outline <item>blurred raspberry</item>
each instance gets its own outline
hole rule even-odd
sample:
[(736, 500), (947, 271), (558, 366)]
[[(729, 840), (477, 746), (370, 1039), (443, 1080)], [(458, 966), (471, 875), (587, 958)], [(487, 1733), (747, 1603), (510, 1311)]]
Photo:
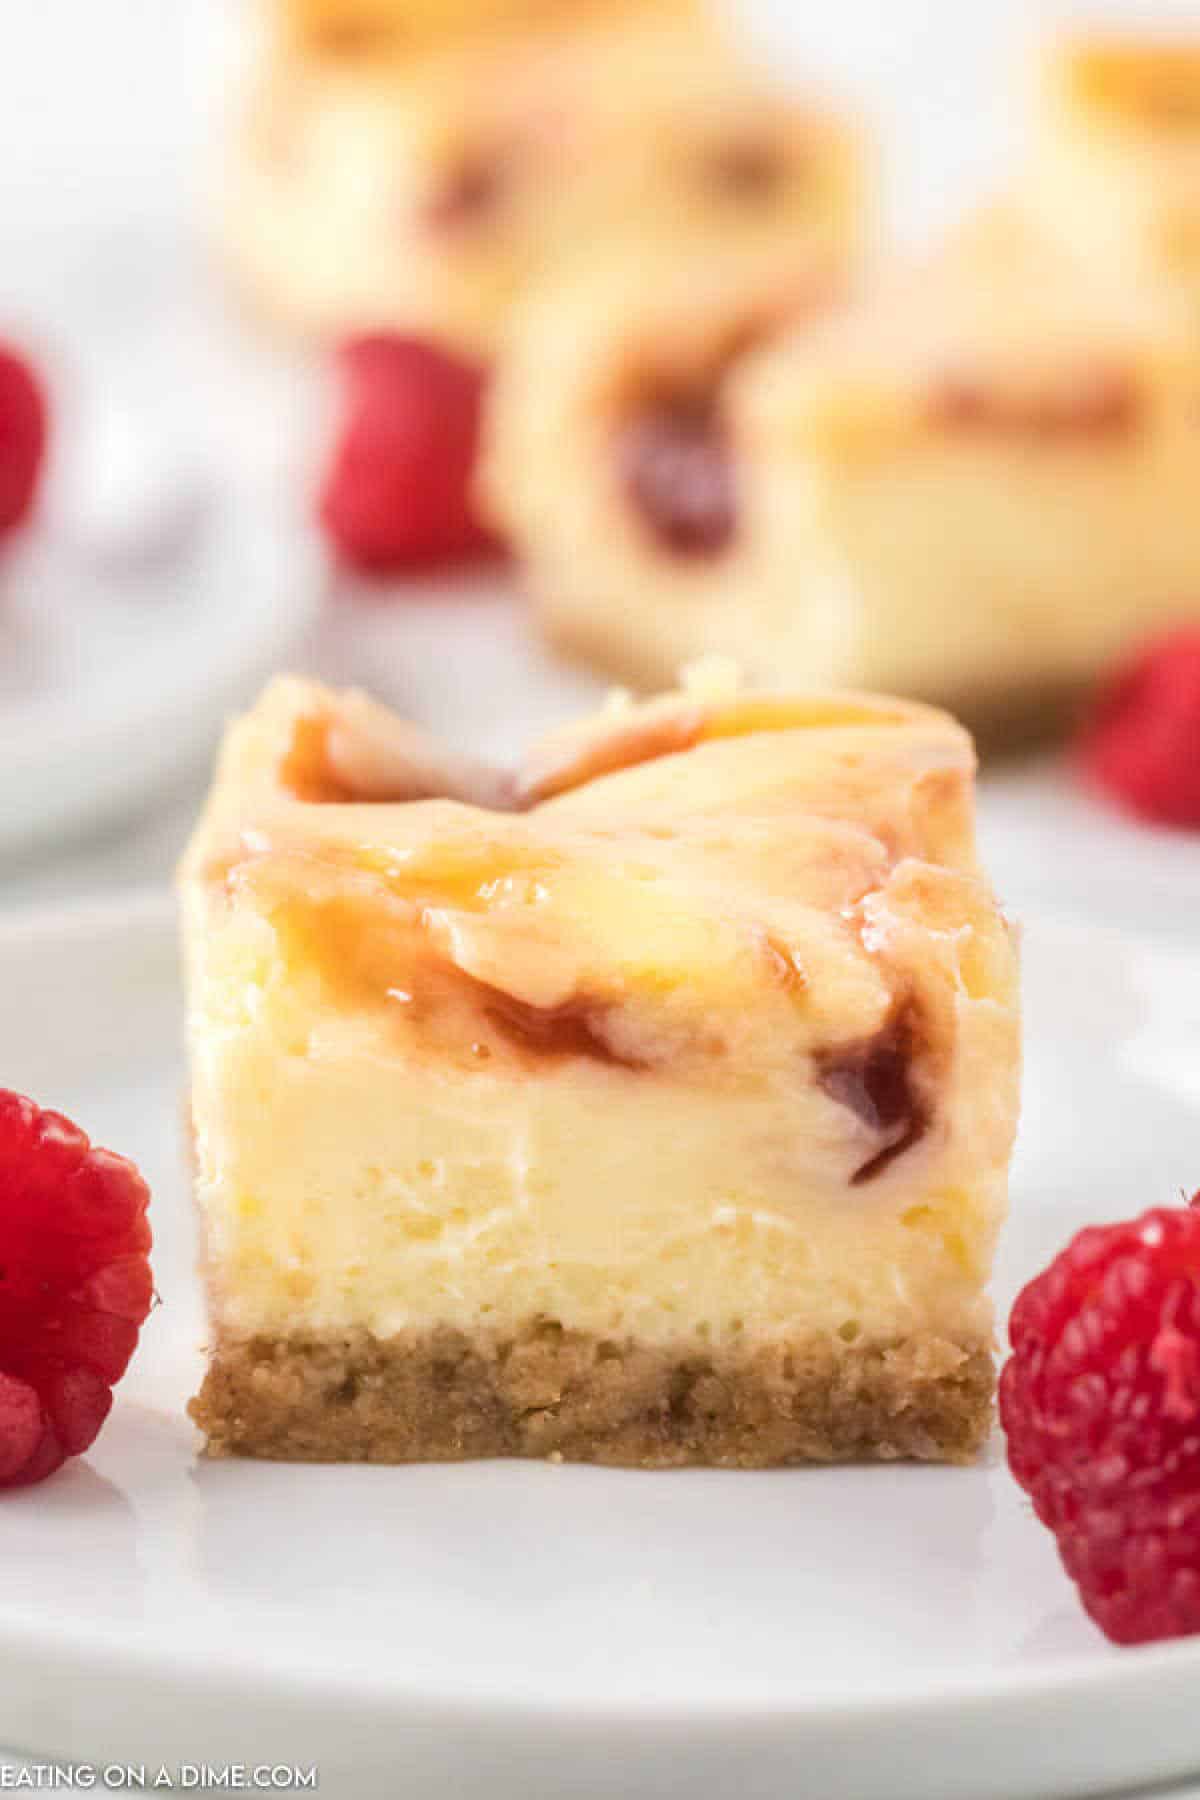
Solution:
[(1000, 1378), (1000, 1411), (1013, 1475), (1031, 1496), (1038, 1516), (1055, 1534), (1061, 1558), (1090, 1616), (1114, 1642), (1129, 1644), (1200, 1632), (1200, 1214), (1197, 1197), (1188, 1207), (1153, 1210), (1130, 1222), (1084, 1230), (1018, 1297), (1010, 1321), (1011, 1356)]
[(1078, 745), (1080, 764), (1088, 778), (1132, 812), (1144, 818), (1177, 827), (1200, 828), (1200, 628), (1181, 628), (1145, 648), (1134, 660), (1124, 667), (1101, 695)]
[(354, 567), (378, 573), (453, 564), (496, 551), (497, 544), (473, 511), (472, 490), (486, 377), (482, 369), (420, 340), (379, 335), (354, 340), (341, 351), (347, 413), (324, 483), (320, 503), (321, 520), (343, 559)]
[(85, 1134), (59, 1114), (44, 1111), (15, 1093), (0, 1089), (0, 1488), (39, 1481), (91, 1445), (111, 1408), (112, 1388), (124, 1374), (153, 1299), (147, 1187), (131, 1162), (92, 1146)]
[(44, 457), (47, 434), (47, 412), (43, 391), (30, 365), (11, 349), (0, 343), (0, 536), (22, 524), (31, 510)]

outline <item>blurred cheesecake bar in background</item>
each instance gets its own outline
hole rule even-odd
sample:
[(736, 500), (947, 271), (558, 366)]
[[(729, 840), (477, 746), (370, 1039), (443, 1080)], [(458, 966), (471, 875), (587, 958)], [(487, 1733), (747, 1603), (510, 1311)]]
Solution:
[(959, 230), (925, 265), (891, 272), (845, 306), (805, 315), (796, 330), (763, 344), (738, 293), (723, 317), (720, 287), (686, 282), (638, 297), (636, 274), (620, 304), (586, 287), (543, 295), (519, 317), (495, 397), (486, 456), (486, 502), (523, 559), (542, 622), (550, 636), (639, 687), (660, 684), (683, 659), (708, 651), (731, 655), (756, 682), (890, 689), (966, 709), (974, 721), (1009, 729), (1076, 690), (1144, 632), (1200, 610), (1200, 360), (1186, 320), (1170, 301), (1086, 275), (1009, 210), (995, 209)]
[(324, 53), (354, 56), (394, 50), (420, 50), (448, 42), (548, 25), (568, 25), (584, 20), (610, 21), (636, 14), (698, 18), (703, 10), (699, 0), (282, 0), (277, 21), (285, 42)]
[(712, 22), (698, 16), (686, 24), (627, 8), (631, 16), (532, 33), (487, 35), (421, 55), (391, 51), (349, 57), (307, 51), (268, 55), (247, 106), (226, 193), (224, 231), (229, 258), (257, 307), (304, 330), (332, 335), (387, 330), (427, 336), (479, 359), (492, 353), (510, 305), (535, 274), (618, 237), (655, 243), (704, 241), (720, 259), (752, 254), (768, 239), (821, 243), (836, 260), (854, 253), (862, 233), (863, 156), (858, 133), (825, 106), (786, 95), (744, 61)]
[(756, 498), (739, 439), (738, 388), (765, 342), (804, 330), (845, 297), (849, 274), (822, 253), (806, 254), (785, 242), (738, 266), (704, 253), (680, 256), (673, 247), (578, 265), (538, 286), (516, 312), (492, 385), (481, 460), (480, 504), (517, 551), (544, 630), (560, 649), (639, 687), (668, 684), (677, 670), (705, 651), (733, 653), (756, 680), (771, 672), (781, 648), (781, 625), (762, 610), (762, 595), (751, 580), (753, 553), (769, 524), (750, 513)]
[(1049, 233), (1113, 279), (1159, 281), (1174, 288), (1200, 309), (1200, 26), (1190, 36), (1075, 34), (1056, 39), (1041, 60), (1033, 152), (1027, 179), (1028, 202)]
[(543, 741), (511, 778), (444, 752), (364, 698), (284, 680), (230, 732), (183, 874), (198, 1198), (211, 1312), (210, 1368), (193, 1410), (213, 1453), (376, 1461), (528, 1454), (651, 1466), (907, 1457), (964, 1460), (982, 1443), (991, 1409), (993, 1321), (985, 1287), (1004, 1207), (1018, 1096), (1017, 986), (1011, 938), (975, 858), (970, 740), (943, 714), (877, 697), (740, 697), (711, 678), (653, 703), (610, 711)]

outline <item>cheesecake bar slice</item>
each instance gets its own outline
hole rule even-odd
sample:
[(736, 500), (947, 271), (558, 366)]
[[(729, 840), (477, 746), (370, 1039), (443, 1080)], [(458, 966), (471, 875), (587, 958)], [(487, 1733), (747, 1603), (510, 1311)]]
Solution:
[(643, 706), (616, 708), (543, 741), (510, 776), (445, 753), (364, 697), (282, 680), (228, 734), (211, 798), (182, 868), (197, 1189), (211, 1317), (210, 1368), (192, 1410), (213, 1454), (384, 1461), (523, 1455), (649, 1466), (759, 1466), (811, 1460), (971, 1457), (987, 1430), (992, 1389), (992, 1316), (985, 1285), (1002, 1216), (1018, 1098), (1018, 1018), (1013, 946), (972, 846), (972, 746), (947, 716), (878, 697), (738, 697), (711, 680)]
[(511, 304), (541, 270), (588, 256), (612, 241), (627, 243), (635, 260), (651, 244), (705, 242), (714, 257), (736, 259), (773, 240), (819, 242), (843, 260), (858, 242), (864, 175), (859, 133), (822, 101), (784, 94), (741, 60), (715, 26), (649, 17), (490, 39), (421, 55), (383, 54), (351, 59), (292, 52), (269, 57), (250, 96), (225, 188), (223, 234), (230, 265), (256, 309), (292, 328), (319, 334), (396, 329), (485, 360), (494, 353)]
[(1053, 714), (1138, 635), (1200, 609), (1200, 358), (1196, 335), (1168, 297), (1105, 283), (1050, 246), (1015, 210), (997, 209), (959, 229), (929, 260), (870, 281), (843, 307), (800, 302), (793, 329), (761, 331), (762, 295), (713, 271), (653, 284), (640, 299), (630, 271), (624, 302), (578, 285), (543, 294), (521, 316), (495, 394), (486, 449), (485, 503), (522, 556), (542, 624), (552, 639), (637, 686), (659, 686), (688, 657), (728, 654), (758, 682), (894, 690), (968, 713), (973, 724), (1008, 732)]
[(1052, 235), (1110, 278), (1161, 283), (1190, 304), (1194, 320), (1200, 304), (1200, 29), (1172, 36), (1097, 31), (1068, 33), (1056, 39), (1041, 58), (1027, 190), (1029, 206)]

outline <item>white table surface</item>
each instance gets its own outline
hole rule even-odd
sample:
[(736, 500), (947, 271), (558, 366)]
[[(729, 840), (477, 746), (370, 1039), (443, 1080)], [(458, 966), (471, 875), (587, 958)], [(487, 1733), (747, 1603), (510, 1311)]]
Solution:
[[(43, 0), (10, 8), (0, 69), (0, 149), (6, 169), (0, 211), (0, 328), (24, 329), (64, 369), (89, 367), (143, 339), (212, 397), (225, 451), (266, 494), (279, 473), (279, 394), (291, 401), (290, 376), (266, 360), (249, 379), (206, 265), (200, 221), (230, 36), (237, 28), (237, 0)], [(743, 0), (774, 59), (829, 74), (875, 118), (884, 152), (892, 220), (900, 237), (918, 239), (1001, 176), (1017, 135), (1002, 81), (1017, 68), (1029, 26), (1080, 7), (1000, 0), (842, 0), (834, 7), (800, 7), (795, 0)], [(1192, 938), (1200, 892), (1200, 845), (1121, 827), (1045, 765), (999, 772), (984, 783), (984, 836), (992, 865), (1012, 909), (1041, 906)], [(514, 740), (526, 649), (519, 611), (485, 601), (332, 610), (300, 660), (331, 679), (362, 679), (500, 749)], [(0, 864), (0, 907), (43, 906), (96, 890), (166, 882), (201, 793), (199, 777), (151, 815), (31, 861)], [(1147, 9), (1129, 1), (1085, 10), (1143, 18)], [(437, 643), (441, 688), (430, 692), (428, 651)], [(0, 1754), (0, 1789), (13, 1785), (16, 1763)], [(1182, 0), (1157, 11), (1187, 17), (1195, 9)], [(1200, 1800), (1200, 1786), (1174, 1791), (1173, 1800)], [(575, 692), (569, 681), (554, 690), (558, 708)]]

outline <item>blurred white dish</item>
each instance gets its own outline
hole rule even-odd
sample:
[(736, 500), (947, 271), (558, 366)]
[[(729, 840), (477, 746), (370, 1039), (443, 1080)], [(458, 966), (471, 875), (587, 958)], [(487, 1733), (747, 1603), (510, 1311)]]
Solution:
[(259, 681), (292, 656), (313, 622), (324, 561), (310, 539), (249, 495), (243, 500), (216, 493), (180, 540), (148, 551), (136, 566), (114, 567), (106, 557), (86, 553), (67, 530), (39, 526), (0, 559), (0, 853), (26, 850), (68, 833), (80, 835), (136, 810), (183, 775), (201, 770), (227, 714), (250, 695)]
[[(493, 1800), (569, 1794), (575, 1800), (784, 1800), (1045, 1800), (1181, 1776), (1200, 1765), (1200, 1641), (1121, 1654), (1091, 1628), (995, 1447), (982, 1467), (655, 1474), (510, 1463), (394, 1469), (199, 1462), (182, 1407), (197, 1378), (202, 1328), (179, 1126), (178, 1001), (172, 912), (153, 897), (0, 924), (0, 1065), (4, 1079), (74, 1113), (96, 1137), (139, 1158), (153, 1185), (159, 1308), (95, 1453), (42, 1488), (0, 1496), (0, 1740), (63, 1759), (320, 1764), (322, 1792), (362, 1800), (403, 1794)], [(1116, 934), (1032, 922), (1027, 933), (1029, 1096), (998, 1287), (1000, 1303), (1084, 1220), (1128, 1213), (1198, 1181), (1200, 973), (1196, 958)]]
[[(42, 510), (65, 543), (103, 572), (143, 572), (191, 550), (202, 527), (209, 524), (217, 495), (215, 472), (194, 439), (157, 397), (146, 394), (131, 403), (127, 393), (105, 393), (56, 449), (48, 499)], [(178, 374), (177, 369), (159, 370), (158, 389)], [(141, 370), (144, 384), (155, 373)]]

